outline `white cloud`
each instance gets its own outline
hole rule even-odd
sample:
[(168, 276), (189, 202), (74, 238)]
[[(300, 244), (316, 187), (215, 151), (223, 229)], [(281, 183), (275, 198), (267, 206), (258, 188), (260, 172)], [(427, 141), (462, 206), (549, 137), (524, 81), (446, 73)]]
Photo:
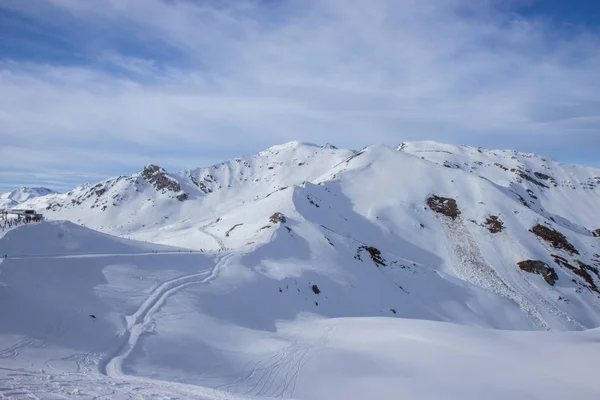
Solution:
[[(132, 168), (140, 161), (139, 152), (158, 159), (161, 152), (187, 155), (169, 157), (166, 167), (190, 167), (190, 150), (197, 151), (198, 159), (218, 159), (254, 152), (267, 145), (295, 139), (357, 147), (374, 142), (390, 143), (419, 138), (518, 148), (566, 159), (591, 158), (593, 146), (600, 146), (600, 52), (600, 38), (588, 32), (566, 31), (540, 20), (525, 19), (511, 14), (505, 2), (460, 0), (424, 1), (360, 0), (319, 0), (271, 2), (251, 1), (232, 2), (139, 0), (49, 0), (34, 8), (18, 1), (5, 4), (51, 32), (59, 31), (87, 62), (71, 64), (64, 60), (37, 61), (14, 57), (0, 63), (0, 134), (3, 140), (25, 151), (42, 142), (75, 171), (82, 160), (70, 160), (66, 148), (78, 148), (96, 154), (97, 160), (106, 160), (102, 152), (115, 151), (123, 156), (123, 168)], [(102, 164), (94, 170), (113, 174)], [(35, 165), (42, 169), (46, 164), (42, 157)]]

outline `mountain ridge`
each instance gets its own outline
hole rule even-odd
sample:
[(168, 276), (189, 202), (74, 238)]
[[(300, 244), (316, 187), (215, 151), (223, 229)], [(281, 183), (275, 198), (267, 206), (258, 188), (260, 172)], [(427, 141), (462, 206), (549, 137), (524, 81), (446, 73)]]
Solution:
[[(519, 390), (544, 398), (589, 397), (598, 392), (589, 343), (598, 339), (600, 321), (600, 215), (594, 211), (600, 202), (595, 169), (560, 164), (542, 157), (420, 141), (393, 148), (377, 144), (355, 151), (292, 143), (209, 167), (171, 173), (152, 163), (130, 177), (116, 177), (63, 194), (36, 198), (22, 204), (43, 210), (49, 221), (10, 227), (0, 235), (0, 294), (6, 303), (20, 306), (0, 308), (3, 325), (0, 342), (15, 367), (35, 370), (16, 377), (0, 373), (0, 381), (39, 394), (45, 390), (69, 394), (87, 390), (115, 398), (114, 381), (147, 397), (177, 393), (186, 398), (228, 398), (232, 395), (311, 398), (335, 398), (349, 382), (347, 372), (333, 384), (331, 372), (350, 367), (358, 380), (368, 377), (369, 391), (356, 396), (361, 399), (372, 395), (372, 376), (391, 376), (381, 391), (382, 398), (397, 398), (399, 390), (414, 380), (415, 365), (423, 366), (424, 354), (435, 354), (422, 371), (427, 377), (438, 363), (440, 349), (450, 349), (442, 375), (456, 369), (456, 356), (470, 365), (451, 379), (457, 398), (469, 390), (479, 399), (485, 385), (472, 390), (474, 375), (479, 382), (491, 373), (496, 384), (501, 371), (508, 382), (525, 380)], [(569, 388), (559, 392), (522, 374), (524, 362), (552, 385)], [(570, 356), (579, 369), (566, 375), (552, 364)], [(515, 388), (504, 383), (493, 391), (501, 398), (514, 395)], [(430, 398), (449, 395), (445, 387)], [(474, 357), (473, 343), (481, 344)], [(52, 381), (45, 371), (52, 366)], [(413, 353), (418, 344), (424, 353)]]

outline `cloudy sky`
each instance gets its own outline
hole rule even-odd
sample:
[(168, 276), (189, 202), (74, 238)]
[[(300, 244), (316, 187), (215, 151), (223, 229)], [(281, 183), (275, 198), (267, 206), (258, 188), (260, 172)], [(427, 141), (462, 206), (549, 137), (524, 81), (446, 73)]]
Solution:
[(562, 161), (600, 165), (600, 2), (587, 0), (117, 0), (0, 0), (0, 192), (22, 185), (43, 185), (61, 190), (109, 176), (133, 173), (152, 161), (170, 170), (202, 166), (259, 151), (271, 145), (296, 140), (356, 148), (375, 143), (394, 145), (407, 140), (431, 140), (540, 153)]

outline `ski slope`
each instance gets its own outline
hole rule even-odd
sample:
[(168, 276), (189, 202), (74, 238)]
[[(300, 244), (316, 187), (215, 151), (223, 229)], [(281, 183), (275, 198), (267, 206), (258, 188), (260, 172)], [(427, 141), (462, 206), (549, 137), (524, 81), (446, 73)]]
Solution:
[[(382, 317), (373, 306), (386, 297), (384, 280), (376, 267), (347, 270), (342, 281), (329, 271), (314, 271), (283, 279), (277, 277), (281, 272), (272, 270), (277, 254), (270, 248), (271, 256), (257, 259), (250, 253), (192, 253), (115, 238), (62, 221), (21, 226), (0, 239), (0, 249), (5, 251), (7, 245), (69, 232), (49, 256), (6, 258), (0, 265), (0, 300), (7, 306), (0, 308), (0, 397), (15, 399), (38, 398), (151, 398), (238, 399), (247, 398), (349, 399), (414, 397), (427, 399), (446, 398), (594, 398), (600, 390), (595, 374), (595, 360), (600, 354), (600, 331), (570, 332), (490, 330), (463, 319), (462, 324), (398, 318), (387, 310)], [(283, 246), (292, 246), (293, 239), (282, 235), (274, 243), (290, 271), (300, 271), (304, 262)], [(457, 319), (468, 310), (450, 306), (449, 300), (434, 299), (428, 305)], [(71, 243), (78, 243), (77, 254), (60, 258), (59, 251), (71, 251)], [(407, 293), (397, 290), (400, 301), (409, 302)], [(309, 289), (314, 281), (320, 286), (319, 295)], [(495, 297), (495, 307), (507, 306), (503, 299)], [(473, 291), (483, 297), (476, 302), (484, 303), (485, 292)], [(332, 243), (342, 244), (332, 236)]]

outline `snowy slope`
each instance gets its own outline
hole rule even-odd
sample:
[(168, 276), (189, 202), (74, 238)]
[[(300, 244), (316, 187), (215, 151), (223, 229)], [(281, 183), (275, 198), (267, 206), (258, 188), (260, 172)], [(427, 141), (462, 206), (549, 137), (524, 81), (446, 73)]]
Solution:
[[(369, 251), (380, 252), (385, 262), (377, 265), (398, 290), (410, 293), (406, 306), (398, 311), (393, 305), (376, 304), (364, 315), (373, 315), (373, 309), (394, 310), (401, 316), (467, 323), (506, 329), (548, 329), (569, 330), (600, 326), (600, 259), (597, 234), (600, 217), (594, 210), (600, 202), (597, 169), (557, 163), (546, 158), (509, 151), (489, 150), (430, 142), (404, 143), (395, 150), (384, 146), (372, 146), (356, 152), (293, 142), (271, 148), (252, 156), (209, 167), (173, 174), (149, 165), (141, 173), (79, 188), (65, 195), (52, 195), (32, 200), (29, 204), (50, 208), (44, 211), (49, 218), (64, 218), (109, 233), (148, 242), (206, 250), (241, 250), (260, 255), (264, 265), (281, 265), (282, 260), (263, 262), (283, 248), (296, 257), (291, 268), (261, 267), (277, 270), (276, 280), (298, 276), (317, 270), (324, 274), (344, 276), (347, 265), (364, 265), (370, 258)], [(451, 293), (453, 312), (432, 308), (423, 293)], [(436, 202), (455, 201), (458, 214), (453, 218), (435, 212)], [(484, 296), (498, 297), (508, 304), (497, 318), (490, 318), (490, 309), (500, 309)], [(461, 295), (474, 298), (466, 303)], [(346, 316), (346, 311), (334, 315)]]
[(461, 145), (451, 145), (428, 141), (430, 142), (407, 142), (398, 146), (398, 150), (417, 156), (434, 163), (480, 176), (508, 189), (518, 199), (543, 217), (553, 220), (568, 229), (578, 230), (584, 233), (588, 230), (594, 230), (600, 228), (600, 215), (597, 211), (600, 203), (600, 170), (590, 167), (560, 163), (546, 157), (522, 153), (512, 150), (489, 150)]
[(7, 193), (0, 194), (0, 209), (14, 207), (22, 203), (35, 198), (57, 193), (50, 189), (42, 187), (22, 187)]
[[(532, 332), (502, 331), (415, 319), (453, 320), (468, 325), (534, 328), (526, 314), (503, 297), (419, 264), (391, 270), (393, 255), (383, 254), (388, 267), (376, 267), (363, 251), (362, 261), (346, 255), (342, 248), (355, 242), (346, 236), (329, 233), (331, 244), (323, 238), (319, 227), (296, 219), (298, 215), (287, 209), (290, 218), (278, 224), (264, 245), (242, 252), (190, 252), (111, 237), (63, 221), (20, 226), (0, 238), (0, 252), (10, 252), (0, 265), (0, 304), (11, 305), (0, 308), (0, 395), (9, 398), (163, 398), (220, 399), (281, 397), (304, 399), (425, 398), (595, 398), (600, 392), (594, 368), (599, 351), (600, 332)], [(280, 205), (292, 201), (298, 211), (304, 205), (306, 188), (278, 192)], [(61, 237), (49, 250), (32, 245)], [(29, 248), (30, 254), (10, 255), (11, 250)], [(392, 280), (402, 278), (403, 290)], [(332, 188), (313, 185), (308, 188), (316, 190)], [(397, 318), (411, 311), (410, 319)]]
[[(137, 233), (155, 234), (158, 229), (169, 244), (185, 245), (196, 248), (202, 247), (199, 243), (205, 242), (204, 247), (214, 247), (214, 241), (210, 236), (198, 232), (196, 228), (225, 212), (247, 202), (262, 198), (277, 190), (316, 178), (351, 154), (349, 150), (339, 150), (330, 145), (322, 146), (296, 142), (292, 142), (282, 145), (274, 146), (251, 157), (243, 157), (209, 167), (173, 173), (169, 173), (160, 167), (149, 165), (136, 174), (108, 179), (98, 183), (81, 186), (68, 193), (37, 198), (23, 204), (44, 213), (48, 219), (66, 219), (108, 233), (130, 237)], [(183, 238), (188, 242), (179, 242)]]
[[(556, 213), (545, 215), (513, 194), (517, 188), (528, 189), (539, 198), (554, 199), (543, 192), (561, 188), (529, 189), (524, 182), (516, 182), (511, 186), (502, 186), (470, 172), (447, 167), (383, 146), (372, 146), (340, 163), (315, 180), (280, 190), (257, 200), (244, 202), (201, 223), (195, 222), (180, 230), (181, 225), (133, 233), (133, 237), (157, 243), (181, 244), (192, 248), (241, 249), (262, 255), (265, 260), (282, 248), (291, 248), (285, 258), (294, 256), (302, 261), (292, 269), (278, 268), (281, 278), (301, 275), (317, 269), (322, 273), (344, 275), (346, 266), (370, 260), (367, 247), (374, 247), (387, 261), (379, 269), (410, 294), (409, 305), (397, 311), (401, 316), (465, 322), (463, 313), (426, 312), (430, 307), (422, 293), (466, 292), (480, 288), (506, 300), (515, 315), (496, 321), (487, 317), (494, 307), (480, 306), (484, 300), (475, 296), (474, 314), (469, 321), (478, 325), (514, 329), (532, 328), (565, 330), (592, 328), (600, 325), (598, 238), (588, 229)], [(434, 212), (427, 201), (434, 196), (446, 197), (457, 202), (460, 215), (455, 219)], [(564, 239), (575, 251), (568, 250), (531, 232), (535, 227), (564, 235)], [(581, 190), (581, 210), (590, 197), (597, 196), (597, 189)], [(492, 233), (488, 224), (492, 216), (501, 224), (501, 231)], [(530, 260), (539, 270), (522, 269), (517, 263)], [(272, 217), (281, 212), (287, 221), (283, 224)], [(292, 238), (294, 245), (282, 244), (283, 236)], [(589, 226), (598, 226), (593, 218), (587, 218)], [(283, 260), (274, 260), (269, 263), (280, 267)], [(577, 204), (579, 197), (572, 196), (571, 204)], [(460, 299), (455, 307), (461, 308), (465, 301)], [(456, 282), (469, 288), (456, 288)], [(385, 310), (394, 306), (377, 305)], [(520, 321), (524, 315), (528, 322)]]
[(598, 196), (596, 169), (559, 164), (538, 156), (430, 143), (407, 143), (397, 149), (376, 145), (355, 152), (293, 142), (219, 165), (172, 174), (156, 166), (147, 166), (140, 173), (29, 200), (21, 205), (39, 208), (51, 219), (67, 218), (9, 229), (0, 240), (0, 286), (0, 314), (0, 396), (11, 398), (170, 398), (219, 399), (248, 398), (348, 399), (445, 398), (597, 398), (600, 391), (594, 368), (599, 355), (600, 296), (598, 214), (593, 212)]

